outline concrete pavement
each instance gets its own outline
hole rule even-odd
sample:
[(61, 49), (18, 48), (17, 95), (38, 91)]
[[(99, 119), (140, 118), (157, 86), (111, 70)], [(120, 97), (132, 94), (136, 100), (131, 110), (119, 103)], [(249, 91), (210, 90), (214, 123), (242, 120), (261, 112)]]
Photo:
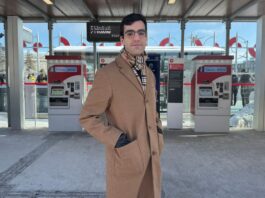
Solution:
[[(104, 147), (85, 133), (49, 133), (46, 128), (20, 131), (12, 131), (8, 129), (0, 129), (0, 193), (1, 197), (39, 197), (43, 198), (50, 197), (72, 197), (103, 198), (105, 190), (105, 178)], [(166, 131), (165, 136), (165, 148), (162, 157), (163, 179), (163, 197), (170, 198), (245, 198), (253, 197), (260, 198), (264, 198), (265, 192), (265, 132), (243, 131), (234, 131), (229, 133), (219, 134), (211, 134), (193, 133), (190, 129), (175, 131)]]

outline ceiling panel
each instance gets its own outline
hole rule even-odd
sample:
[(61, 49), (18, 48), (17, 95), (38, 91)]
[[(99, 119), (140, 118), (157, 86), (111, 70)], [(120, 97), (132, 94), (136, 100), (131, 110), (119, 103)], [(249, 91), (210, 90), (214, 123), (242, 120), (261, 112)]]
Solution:
[(159, 13), (164, 4), (164, 0), (157, 0), (151, 1), (153, 0), (146, 0), (148, 1), (143, 1), (142, 8), (142, 14), (144, 14), (144, 15), (149, 17), (154, 16), (159, 16)]
[(227, 13), (225, 13), (229, 16), (239, 9), (246, 4), (253, 1), (254, 0), (239, 0), (235, 1), (229, 1), (228, 0), (229, 4), (227, 7)]
[(80, 16), (81, 15), (85, 15), (85, 10), (83, 10), (85, 9), (79, 9), (83, 7), (84, 8), (85, 4), (82, 1), (78, 0), (75, 1), (71, 0), (65, 0), (63, 1), (55, 1), (55, 4), (56, 6), (61, 12), (66, 14), (66, 16), (76, 16), (78, 12)]
[(222, 1), (218, 3), (220, 4), (217, 4), (217, 7), (214, 8), (211, 13), (210, 12), (208, 16), (212, 16), (216, 17), (221, 16), (226, 17), (226, 8), (229, 3), (230, 2), (228, 2), (225, 0)]
[(114, 16), (119, 17), (121, 17), (130, 13), (133, 12), (134, 7), (135, 3), (135, 1), (131, 0), (131, 1), (115, 0), (108, 0), (109, 3)]
[(263, 1), (259, 1), (257, 4), (258, 9), (257, 10), (257, 16), (261, 16), (265, 14), (265, 0)]
[[(27, 20), (46, 20), (50, 18), (57, 20), (69, 20), (73, 19), (86, 20), (91, 20), (96, 17), (99, 20), (119, 20), (124, 16), (132, 12), (137, 12), (140, 7), (141, 9), (141, 13), (146, 16), (150, 20), (173, 20), (171, 19), (180, 20), (189, 9), (189, 13), (184, 16), (188, 19), (223, 19), (232, 16), (234, 20), (241, 17), (252, 19), (256, 19), (265, 14), (265, 0), (176, 0), (176, 4), (172, 5), (168, 5), (166, 0), (54, 0), (54, 4), (51, 6), (46, 5), (42, 0), (0, 0), (0, 17), (15, 15)], [(190, 10), (191, 5), (195, 5)], [(249, 5), (249, 7), (245, 7), (245, 5)], [(245, 9), (241, 9), (243, 6)]]
[(216, 6), (220, 5), (223, 1), (224, 0), (218, 0), (214, 1), (210, 0), (202, 0), (204, 1), (199, 1), (199, 2), (193, 10), (191, 11), (190, 15), (193, 16), (211, 16), (212, 10), (215, 9)]
[(246, 17), (251, 15), (252, 16), (257, 17), (263, 15), (264, 15), (265, 5), (265, 1), (259, 1), (258, 3), (251, 6), (247, 9), (239, 14), (240, 17)]

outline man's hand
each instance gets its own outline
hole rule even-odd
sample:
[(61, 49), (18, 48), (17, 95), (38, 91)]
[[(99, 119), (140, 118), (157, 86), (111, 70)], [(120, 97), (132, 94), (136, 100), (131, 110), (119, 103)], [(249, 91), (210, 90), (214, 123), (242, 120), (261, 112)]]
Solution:
[(163, 132), (161, 128), (157, 127), (157, 132), (161, 134), (163, 134)]
[(119, 148), (126, 145), (130, 143), (130, 142), (127, 137), (127, 135), (123, 133), (124, 134), (121, 134), (115, 146), (115, 148)]

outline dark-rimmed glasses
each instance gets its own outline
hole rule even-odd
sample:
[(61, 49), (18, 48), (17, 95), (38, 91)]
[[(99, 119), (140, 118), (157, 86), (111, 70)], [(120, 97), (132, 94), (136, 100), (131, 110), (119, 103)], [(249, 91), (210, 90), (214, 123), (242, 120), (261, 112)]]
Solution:
[(143, 29), (137, 31), (131, 30), (129, 30), (124, 33), (125, 36), (129, 38), (133, 38), (137, 33), (140, 38), (141, 36), (141, 38), (146, 36), (146, 31)]

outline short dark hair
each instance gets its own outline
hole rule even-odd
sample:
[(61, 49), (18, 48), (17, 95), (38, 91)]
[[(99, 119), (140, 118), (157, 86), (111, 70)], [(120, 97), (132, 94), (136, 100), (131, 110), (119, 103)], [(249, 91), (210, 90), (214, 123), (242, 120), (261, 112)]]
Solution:
[(143, 22), (145, 26), (145, 30), (147, 31), (147, 24), (146, 19), (143, 15), (135, 13), (132, 13), (128, 15), (123, 18), (121, 23), (120, 26), (120, 36), (122, 36), (123, 38), (124, 34), (124, 26), (126, 25), (130, 25), (137, 21), (141, 21)]

